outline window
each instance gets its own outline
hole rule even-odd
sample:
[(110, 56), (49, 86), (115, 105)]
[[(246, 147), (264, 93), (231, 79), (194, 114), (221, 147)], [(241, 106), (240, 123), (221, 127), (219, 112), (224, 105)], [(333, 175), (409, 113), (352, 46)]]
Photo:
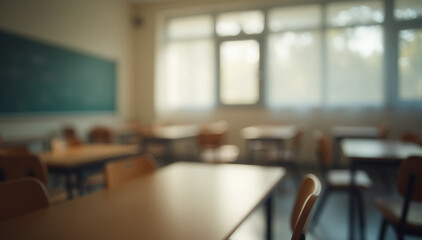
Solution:
[(239, 104), (256, 104), (259, 98), (259, 49), (259, 45), (257, 41), (253, 40), (242, 40), (238, 41), (227, 41), (222, 43), (220, 47), (220, 89), (222, 103), (234, 105)]
[(345, 2), (343, 3), (333, 3), (328, 5), (327, 14), (327, 25), (331, 27), (327, 31), (327, 82), (326, 86), (327, 100), (328, 105), (362, 104), (369, 105), (373, 104), (378, 105), (383, 102), (383, 45), (382, 28), (378, 24), (382, 22), (384, 18), (382, 9), (381, 2), (355, 2), (349, 3)]
[(399, 98), (404, 101), (409, 101), (422, 100), (422, 72), (421, 68), (422, 64), (422, 29), (416, 30), (404, 30), (400, 31), (399, 38), (399, 65)]
[[(274, 9), (269, 12), (269, 20), (268, 24), (271, 32), (268, 38), (268, 73), (267, 96), (267, 104), (272, 108), (296, 105), (304, 106), (309, 105), (318, 105), (321, 101), (321, 91), (320, 87), (321, 83), (321, 34), (320, 30), (316, 30), (321, 26), (321, 10), (318, 4), (317, 5), (306, 6), (282, 8)], [(307, 16), (305, 19), (301, 16)]]
[(218, 36), (235, 36), (241, 33), (250, 34), (258, 34), (262, 32), (264, 28), (264, 16), (262, 12), (258, 11), (251, 11), (247, 12), (241, 12), (220, 14), (217, 18), (217, 24), (216, 28)]
[(398, 52), (399, 54), (397, 63), (398, 69), (398, 99), (401, 104), (408, 104), (421, 103), (422, 99), (422, 72), (421, 68), (422, 64), (422, 1), (418, 0), (395, 0), (394, 16), (400, 24), (398, 34)]
[(219, 87), (220, 85), (219, 93), (220, 103), (224, 105), (253, 105), (259, 103), (260, 99), (260, 61), (260, 43), (258, 35), (262, 33), (264, 29), (264, 14), (260, 11), (246, 11), (242, 12), (235, 12), (225, 13), (217, 15), (216, 29), (217, 37), (219, 43)]
[[(422, 0), (368, 0), (346, 1), (342, 0), (281, 7), (263, 7), (259, 9), (231, 12), (211, 12), (203, 15), (170, 18), (166, 20), (164, 49), (165, 55), (164, 79), (159, 87), (160, 94), (164, 99), (159, 101), (169, 109), (210, 109), (218, 104), (227, 106), (252, 105), (262, 105), (274, 109), (289, 107), (326, 107), (337, 106), (342, 107), (381, 106), (392, 103), (411, 102), (422, 102), (422, 74), (420, 68), (422, 64)], [(386, 59), (386, 56), (397, 56), (398, 52), (398, 59)], [(384, 9), (392, 9), (395, 11), (386, 13)], [(390, 44), (388, 48), (384, 48), (384, 43)]]
[(215, 104), (214, 93), (215, 92), (214, 43), (212, 39), (213, 29), (213, 21), (210, 15), (199, 16), (173, 19), (169, 21), (166, 31), (168, 40), (165, 49), (165, 61), (164, 82), (160, 84), (158, 96), (160, 96), (159, 103), (162, 110), (171, 111), (185, 109), (199, 110), (212, 108)]
[(395, 7), (394, 14), (396, 19), (401, 20), (411, 20), (415, 19), (420, 18), (422, 17), (422, 5), (421, 0), (395, 0)]

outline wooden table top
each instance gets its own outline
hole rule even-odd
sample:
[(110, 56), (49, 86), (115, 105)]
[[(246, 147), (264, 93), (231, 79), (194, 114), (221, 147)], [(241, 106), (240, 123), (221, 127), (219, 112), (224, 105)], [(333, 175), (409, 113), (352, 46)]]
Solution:
[(337, 126), (331, 128), (331, 135), (336, 138), (378, 138), (379, 134), (379, 129), (376, 127), (356, 126)]
[(26, 215), (0, 223), (0, 239), (19, 240), (31, 239), (33, 240), (66, 239), (78, 240), (93, 239), (113, 240), (117, 239), (192, 240), (206, 240), (227, 239), (243, 221), (270, 193), (285, 174), (284, 169), (279, 167), (269, 167), (225, 164), (221, 165), (197, 163), (186, 163), (178, 162), (163, 168), (149, 175), (128, 183), (116, 189), (100, 191), (77, 199), (36, 211)]
[(415, 144), (409, 143), (404, 143), (400, 141), (394, 140), (361, 139), (347, 139), (342, 141), (341, 145), (344, 155), (348, 158), (352, 160), (364, 160), (369, 161), (373, 160), (396, 161), (402, 160), (410, 156), (415, 155), (422, 155), (422, 147)]
[(141, 135), (143, 139), (152, 139), (171, 140), (175, 140), (179, 139), (195, 137), (198, 136), (200, 130), (198, 125), (171, 125), (167, 126), (158, 126), (147, 128), (142, 128), (140, 131), (140, 135)]
[(289, 125), (255, 125), (257, 126), (253, 126), (247, 127), (241, 130), (241, 134), (244, 139), (251, 140), (288, 140), (293, 138), (297, 133), (297, 129), (295, 126)]
[(41, 160), (45, 162), (49, 167), (71, 167), (97, 161), (101, 161), (103, 160), (126, 155), (135, 154), (139, 152), (139, 147), (136, 145), (103, 144), (102, 144), (88, 144), (58, 151), (53, 151), (45, 152), (38, 154)]

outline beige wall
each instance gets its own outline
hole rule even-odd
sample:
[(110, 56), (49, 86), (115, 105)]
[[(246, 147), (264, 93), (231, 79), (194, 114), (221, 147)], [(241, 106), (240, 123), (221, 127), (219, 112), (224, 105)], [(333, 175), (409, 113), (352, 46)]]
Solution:
[(86, 129), (97, 122), (109, 124), (134, 118), (132, 102), (133, 91), (132, 50), (131, 6), (126, 0), (53, 0), (1, 0), (0, 5), (0, 28), (12, 32), (59, 46), (108, 59), (114, 60), (117, 64), (117, 102), (118, 110), (115, 114), (82, 116), (74, 115), (61, 116), (11, 117), (0, 118), (0, 132), (5, 139), (12, 138), (18, 136), (38, 135), (57, 132), (62, 124), (69, 123), (76, 126), (82, 137)]
[[(228, 139), (229, 143), (240, 146), (243, 154), (244, 142), (240, 136), (240, 130), (248, 125), (281, 122), (289, 124), (296, 124), (304, 128), (305, 132), (302, 148), (302, 161), (306, 164), (315, 163), (315, 147), (312, 136), (314, 130), (319, 129), (326, 131), (333, 125), (362, 125), (375, 126), (382, 122), (389, 124), (392, 128), (391, 137), (398, 137), (403, 130), (422, 127), (422, 113), (413, 111), (381, 110), (364, 109), (360, 110), (346, 110), (342, 109), (328, 110), (317, 109), (304, 112), (291, 110), (272, 112), (264, 108), (217, 109), (206, 115), (201, 115), (197, 113), (184, 113), (172, 116), (159, 116), (154, 110), (154, 80), (161, 71), (156, 63), (155, 54), (157, 47), (157, 35), (156, 28), (160, 23), (163, 15), (175, 12), (203, 11), (214, 9), (240, 9), (264, 3), (261, 1), (234, 0), (230, 1), (218, 0), (192, 0), (188, 1), (171, 1), (166, 3), (148, 4), (137, 4), (134, 15), (143, 19), (143, 24), (135, 30), (135, 44), (137, 48), (135, 52), (135, 86), (137, 90), (138, 117), (142, 122), (147, 123), (156, 120), (179, 122), (199, 122), (223, 119), (229, 122), (231, 128)], [(270, 5), (281, 1), (267, 1)], [(298, 1), (284, 0), (297, 3)]]

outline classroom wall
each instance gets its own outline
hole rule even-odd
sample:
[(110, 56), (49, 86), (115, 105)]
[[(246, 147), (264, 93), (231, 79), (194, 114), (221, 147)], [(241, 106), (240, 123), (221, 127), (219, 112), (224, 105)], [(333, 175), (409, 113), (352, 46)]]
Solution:
[(33, 115), (22, 117), (0, 117), (0, 133), (5, 140), (21, 136), (35, 136), (56, 133), (63, 124), (71, 124), (75, 126), (81, 137), (85, 137), (86, 129), (95, 123), (110, 124), (125, 121), (133, 118), (133, 99), (132, 42), (131, 5), (125, 0), (52, 0), (1, 0), (0, 5), (0, 28), (24, 36), (80, 52), (114, 60), (117, 67), (117, 112), (113, 114), (92, 114), (82, 115), (74, 114), (42, 116)]
[[(176, 115), (164, 115), (157, 113), (154, 109), (154, 99), (161, 96), (154, 96), (154, 80), (160, 72), (155, 56), (158, 47), (156, 43), (158, 32), (155, 31), (157, 24), (161, 24), (162, 15), (174, 12), (219, 9), (234, 9), (252, 7), (263, 4), (265, 1), (241, 0), (233, 0), (229, 1), (219, 0), (188, 0), (186, 1), (174, 1), (151, 4), (137, 4), (135, 8), (135, 17), (141, 18), (143, 24), (135, 30), (135, 86), (138, 93), (134, 101), (138, 104), (137, 116), (142, 123), (149, 123), (153, 121), (176, 122), (203, 122), (221, 119), (228, 121), (230, 128), (228, 143), (240, 146), (243, 154), (245, 142), (240, 135), (240, 130), (244, 127), (255, 124), (276, 123), (296, 124), (305, 130), (301, 154), (301, 160), (303, 164), (311, 165), (316, 163), (315, 152), (315, 145), (313, 139), (313, 131), (317, 129), (329, 132), (330, 126), (339, 125), (353, 125), (376, 126), (380, 123), (387, 123), (391, 128), (391, 138), (397, 138), (405, 130), (414, 128), (422, 129), (422, 111), (406, 110), (399, 110), (391, 108), (377, 109), (332, 109), (328, 110), (322, 109), (316, 109), (305, 111), (300, 111), (292, 109), (273, 112), (265, 108), (218, 108), (206, 114), (184, 112)], [(272, 4), (306, 2), (292, 0), (276, 1), (269, 0), (265, 3)]]

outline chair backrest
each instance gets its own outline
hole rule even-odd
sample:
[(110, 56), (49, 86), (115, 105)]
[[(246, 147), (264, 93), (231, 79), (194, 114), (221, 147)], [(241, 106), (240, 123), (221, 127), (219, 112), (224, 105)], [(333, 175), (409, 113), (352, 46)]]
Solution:
[(406, 132), (402, 134), (401, 139), (404, 142), (413, 143), (417, 144), (422, 145), (422, 137), (418, 134), (414, 132)]
[(38, 179), (32, 178), (24, 178), (21, 179), (3, 182), (0, 183), (0, 222), (6, 220), (43, 208), (47, 207), (50, 205), (48, 197), (47, 192), (44, 186)]
[(200, 132), (197, 138), (197, 144), (198, 144), (200, 148), (215, 148), (220, 146), (224, 144), (225, 142), (226, 135), (228, 130), (228, 126), (227, 122), (223, 121), (220, 121), (216, 122), (202, 125)]
[(96, 126), (91, 129), (88, 137), (90, 142), (101, 143), (111, 143), (113, 139), (113, 134), (111, 130), (109, 128), (100, 126)]
[[(409, 190), (412, 191), (411, 198), (410, 200), (417, 201), (422, 201), (422, 156), (412, 156), (402, 161), (399, 171), (398, 178), (397, 188), (399, 193), (405, 198)], [(409, 189), (409, 184), (412, 178), (413, 189)]]
[(332, 152), (331, 145), (329, 139), (327, 135), (320, 131), (315, 131), (314, 135), (316, 143), (316, 151), (318, 160), (320, 165), (324, 168), (328, 167), (331, 163), (332, 159)]
[(292, 142), (291, 147), (292, 151), (296, 153), (297, 154), (299, 153), (301, 144), (302, 134), (303, 136), (303, 131), (300, 129), (298, 129), (296, 134), (293, 138), (291, 142)]
[(157, 165), (156, 161), (152, 155), (144, 155), (139, 157), (108, 163), (105, 168), (106, 182), (107, 188), (113, 188), (121, 185), (127, 182), (140, 177), (147, 174), (151, 173), (157, 169)]
[(386, 139), (388, 137), (390, 130), (389, 126), (386, 124), (380, 124), (378, 127), (378, 137), (381, 139)]
[(305, 234), (310, 216), (312, 208), (320, 193), (321, 189), (321, 185), (319, 179), (315, 175), (311, 174), (307, 174), (302, 181), (298, 192), (296, 198), (292, 214), (291, 219), (290, 225), (293, 232), (291, 240), (297, 240), (302, 239)]
[(36, 178), (42, 182), (42, 183), (47, 184), (48, 177), (48, 173), (45, 164), (43, 164), (37, 156), (33, 155), (9, 154), (0, 154), (0, 181), (5, 181), (23, 178), (32, 177)]
[(82, 141), (77, 137), (75, 129), (71, 126), (64, 126), (62, 129), (62, 134), (66, 141), (67, 147), (73, 147), (82, 145)]
[(31, 154), (28, 148), (29, 147), (23, 146), (13, 146), (15, 147), (0, 148), (0, 154), (6, 154), (23, 155), (27, 155)]

